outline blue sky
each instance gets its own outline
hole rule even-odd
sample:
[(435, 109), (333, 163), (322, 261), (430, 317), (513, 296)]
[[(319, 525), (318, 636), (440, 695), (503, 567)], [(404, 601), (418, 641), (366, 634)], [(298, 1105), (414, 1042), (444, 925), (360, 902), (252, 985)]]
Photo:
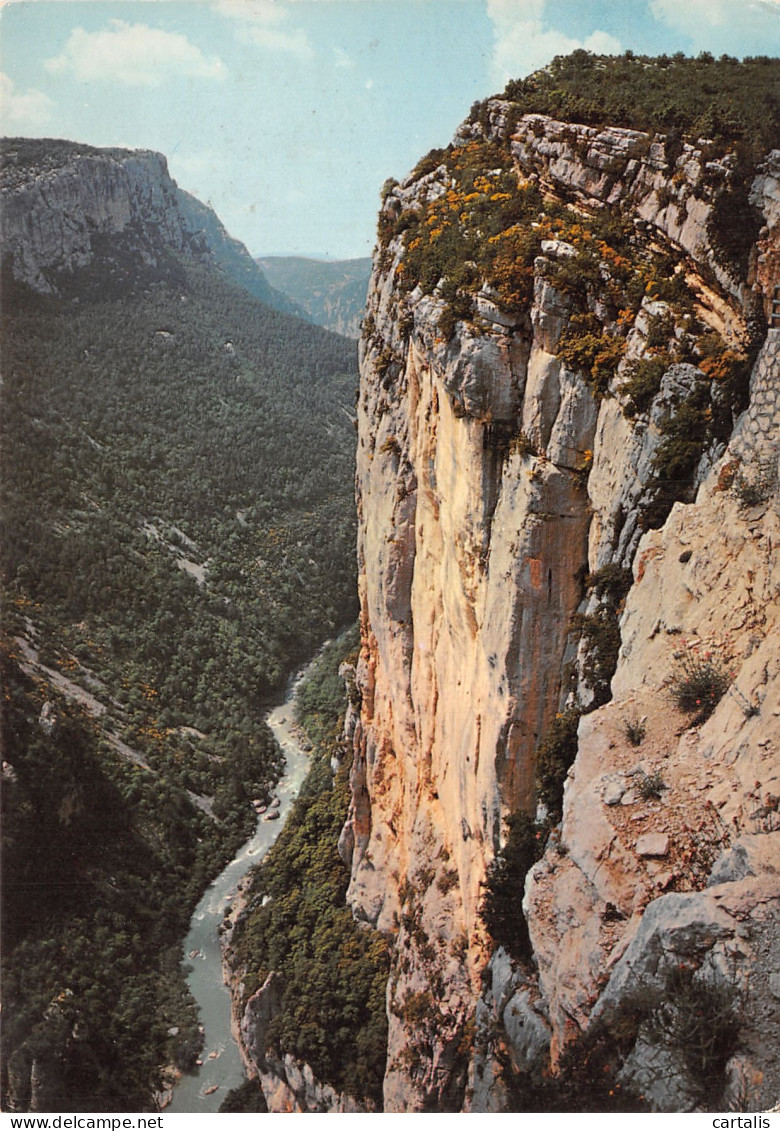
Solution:
[(780, 54), (780, 0), (5, 0), (0, 9), (0, 124), (5, 135), (63, 137), (96, 145), (154, 149), (165, 153), (176, 182), (212, 205), (231, 233), (245, 242), (253, 254), (322, 254), (338, 258), (371, 254), (380, 187), (388, 176), (402, 177), (430, 147), (446, 145), (474, 101), (502, 90), (506, 82), (546, 64), (553, 56), (583, 46), (596, 52), (674, 53)]

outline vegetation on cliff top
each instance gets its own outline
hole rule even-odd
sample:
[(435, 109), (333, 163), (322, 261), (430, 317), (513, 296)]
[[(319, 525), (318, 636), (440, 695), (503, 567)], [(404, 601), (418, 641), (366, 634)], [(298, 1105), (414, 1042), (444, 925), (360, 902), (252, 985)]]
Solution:
[[(609, 125), (668, 134), (672, 140), (707, 138), (727, 148), (738, 142), (755, 158), (780, 145), (780, 59), (763, 56), (742, 60), (722, 55), (718, 60), (706, 51), (691, 59), (680, 53), (670, 56), (638, 56), (630, 51), (621, 56), (598, 56), (582, 49), (567, 56), (557, 56), (548, 66), (523, 79), (509, 82), (503, 96), (517, 104), (520, 112), (546, 114), (560, 120), (591, 125)], [(471, 118), (476, 119), (485, 103), (475, 105)]]
[(538, 239), (530, 226), (542, 206), (542, 198), (536, 186), (519, 186), (507, 150), (492, 141), (476, 140), (441, 152), (441, 160), (446, 170), (447, 192), (425, 202), (422, 208), (404, 210), (395, 219), (386, 210), (380, 214), (379, 235), (381, 247), (403, 232), (405, 252), (397, 271), (397, 285), (404, 295), (419, 285), (424, 293), (430, 293), (442, 282), (442, 296), (461, 318), (471, 316), (471, 295), (487, 280), (499, 307), (511, 312), (527, 305), (532, 293), (534, 256), (539, 252)]
[[(750, 313), (741, 340), (726, 341), (704, 321), (687, 277), (692, 265), (678, 248), (638, 228), (619, 204), (589, 211), (580, 200), (576, 208), (549, 194), (543, 195), (538, 184), (521, 176), (514, 165), (509, 142), (492, 136), (486, 102), (472, 112), (486, 133), (423, 157), (407, 182), (420, 190), (395, 197), (390, 183), (380, 218), (380, 267), (389, 266), (389, 242), (400, 237), (403, 249), (396, 265), (396, 290), (404, 304), (415, 287), (440, 299), (439, 331), (449, 339), (460, 321), (474, 334), (490, 329), (475, 298), (478, 291), (519, 320), (530, 307), (535, 276), (552, 284), (570, 313), (554, 352), (572, 370), (581, 372), (597, 399), (617, 394), (629, 419), (647, 418), (669, 367), (684, 361), (702, 374), (683, 404), (659, 416), (660, 443), (652, 461), (652, 476), (641, 504), (643, 528), (658, 527), (676, 500), (688, 498), (702, 453), (713, 440), (723, 440), (746, 402), (748, 377), (765, 329), (759, 310)], [(714, 90), (729, 89), (757, 75), (760, 90), (774, 88), (779, 73), (774, 61), (659, 60), (599, 59), (580, 51), (525, 81), (530, 91), (541, 89), (563, 117), (570, 90), (587, 90), (595, 75), (608, 75), (625, 85), (630, 75), (650, 76), (686, 68)], [(719, 136), (731, 148), (733, 171), (725, 187), (709, 186), (709, 165), (692, 191), (712, 199), (709, 233), (719, 264), (736, 279), (744, 278), (747, 254), (757, 234), (758, 215), (748, 199), (753, 157), (737, 127)], [(376, 352), (376, 369), (386, 382), (401, 367), (392, 350), (382, 345), (368, 318), (363, 330)], [(628, 341), (643, 305), (649, 326), (641, 354), (624, 361)], [(681, 152), (682, 136), (676, 126), (664, 138), (670, 170)], [(767, 120), (777, 132), (776, 103), (768, 96)], [(705, 264), (696, 268), (716, 290), (719, 285)], [(402, 311), (399, 324), (411, 326), (414, 320)], [(643, 125), (652, 125), (652, 98)], [(540, 107), (516, 103), (516, 113)], [(553, 77), (561, 83), (548, 90)]]

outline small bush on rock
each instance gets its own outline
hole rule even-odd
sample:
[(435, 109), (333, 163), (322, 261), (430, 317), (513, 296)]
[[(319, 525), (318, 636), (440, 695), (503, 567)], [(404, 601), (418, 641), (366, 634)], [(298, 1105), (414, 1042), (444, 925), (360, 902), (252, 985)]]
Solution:
[(678, 666), (672, 677), (669, 690), (673, 701), (683, 712), (694, 715), (694, 723), (704, 722), (710, 716), (730, 685), (733, 677), (708, 653), (703, 656), (693, 655), (685, 656), (678, 662)]
[(544, 805), (547, 810), (551, 824), (560, 818), (562, 809), (563, 787), (567, 772), (573, 762), (577, 752), (577, 732), (581, 711), (577, 708), (569, 708), (554, 719), (536, 753), (535, 775), (539, 801)]
[(730, 983), (715, 983), (696, 977), (693, 969), (682, 963), (670, 970), (648, 1020), (648, 1029), (653, 1040), (678, 1054), (685, 1068), (688, 1082), (706, 1105), (705, 1109), (718, 1110), (718, 1101), (723, 1092), (726, 1065), (737, 1049), (740, 1030), (740, 995)]
[(624, 719), (622, 725), (624, 734), (627, 739), (633, 746), (638, 747), (644, 739), (646, 732), (645, 721), (633, 716), (632, 718)]
[(763, 461), (754, 469), (750, 475), (746, 475), (742, 469), (737, 470), (730, 486), (731, 491), (738, 501), (741, 507), (748, 508), (760, 505), (770, 499), (777, 486), (776, 456), (775, 459), (767, 459)]
[(515, 958), (530, 958), (531, 946), (526, 922), (522, 909), (523, 888), (528, 871), (541, 856), (543, 849), (542, 833), (530, 815), (521, 810), (507, 818), (508, 836), (506, 843), (496, 856), (489, 868), (485, 884), (481, 913), (484, 923), (497, 945), (502, 945)]
[(661, 800), (662, 792), (668, 789), (660, 773), (656, 771), (649, 775), (645, 774), (637, 785), (637, 791), (643, 800)]

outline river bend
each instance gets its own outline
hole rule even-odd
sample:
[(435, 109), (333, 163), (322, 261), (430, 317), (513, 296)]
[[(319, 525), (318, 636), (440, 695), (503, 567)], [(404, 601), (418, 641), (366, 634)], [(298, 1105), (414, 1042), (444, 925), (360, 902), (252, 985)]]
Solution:
[(285, 755), (286, 770), (273, 795), (279, 798), (279, 819), (270, 821), (259, 818), (255, 834), (205, 892), (193, 915), (184, 946), (185, 959), (191, 968), (187, 983), (199, 1007), (200, 1021), (204, 1028), (203, 1064), (194, 1074), (184, 1074), (174, 1089), (172, 1100), (166, 1111), (177, 1113), (216, 1112), (229, 1091), (245, 1082), (245, 1075), (237, 1044), (231, 1032), (231, 1000), (229, 991), (223, 980), (219, 927), (236, 893), (237, 885), (250, 868), (260, 862), (279, 834), (308, 770), (308, 756), (294, 734), (292, 724), (294, 697), (305, 674), (304, 670), (292, 682), (284, 703), (270, 712), (267, 721)]

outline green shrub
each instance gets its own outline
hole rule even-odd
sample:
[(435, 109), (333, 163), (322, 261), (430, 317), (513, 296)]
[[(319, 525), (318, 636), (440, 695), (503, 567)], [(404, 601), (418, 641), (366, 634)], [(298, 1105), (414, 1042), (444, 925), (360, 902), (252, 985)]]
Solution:
[(420, 159), (411, 174), (410, 179), (413, 181), (419, 180), (435, 170), (444, 160), (447, 154), (447, 150), (442, 148), (432, 148), (425, 156)]
[(521, 431), (509, 440), (509, 451), (513, 454), (517, 454), (521, 456), (538, 456), (541, 454), (539, 445), (532, 440), (525, 432)]
[(452, 338), (457, 322), (470, 319), (473, 312), (473, 303), (472, 296), (466, 291), (462, 289), (451, 279), (447, 279), (441, 289), (441, 297), (446, 304), (439, 317), (438, 326), (444, 337), (448, 340)]
[(409, 210), (385, 224), (392, 237), (404, 233), (404, 254), (398, 269), (397, 284), (403, 294), (419, 286), (428, 294), (438, 286), (449, 308), (442, 317), (440, 329), (449, 338), (458, 319), (471, 317), (471, 295), (487, 282), (495, 293), (497, 303), (503, 310), (514, 311), (530, 301), (533, 278), (533, 260), (540, 242), (530, 226), (542, 204), (537, 186), (519, 186), (506, 148), (485, 140), (477, 140), (445, 151), (437, 151), (420, 166), (428, 171), (444, 162), (448, 175), (447, 193), (425, 204), (419, 212)]
[(620, 644), (620, 635), (617, 612), (612, 606), (605, 606), (590, 614), (575, 613), (570, 621), (571, 630), (583, 640), (586, 648), (586, 655), (582, 669), (583, 679), (594, 695), (593, 707), (601, 705), (609, 700), (611, 680), (616, 668)]
[(736, 470), (730, 488), (731, 492), (738, 501), (741, 507), (746, 508), (757, 506), (769, 500), (777, 489), (777, 478), (776, 455), (758, 463), (748, 477), (742, 469)]
[(648, 484), (650, 502), (645, 505), (640, 520), (645, 529), (660, 526), (665, 520), (674, 502), (687, 497), (692, 486), (694, 473), (712, 433), (712, 411), (708, 387), (702, 382), (692, 391), (687, 400), (680, 404), (661, 426), (661, 440), (651, 460), (652, 476)]
[(600, 323), (592, 315), (574, 314), (571, 319), (568, 328), (562, 337), (556, 352), (558, 357), (573, 370), (583, 372), (596, 397), (602, 398), (607, 395), (610, 382), (625, 351), (625, 340), (602, 331)]
[(514, 957), (520, 959), (531, 957), (531, 946), (527, 925), (522, 909), (522, 898), (526, 875), (531, 867), (541, 856), (543, 849), (542, 831), (529, 814), (519, 811), (506, 818), (508, 835), (506, 843), (493, 860), (488, 870), (480, 912), (483, 920), (495, 943), (502, 946)]
[(632, 585), (633, 577), (632, 571), (612, 562), (591, 573), (586, 575), (585, 582), (586, 588), (591, 591), (601, 600), (605, 600), (616, 608), (621, 604)]
[(267, 1113), (267, 1107), (264, 1094), (257, 1080), (247, 1080), (243, 1084), (230, 1090), (220, 1105), (218, 1113)]
[(735, 171), (728, 186), (717, 195), (707, 221), (707, 230), (717, 262), (736, 279), (743, 279), (747, 273), (750, 253), (757, 240), (763, 221), (761, 211), (750, 201), (750, 169), (743, 159), (742, 167)]
[(617, 1078), (621, 1066), (632, 1046), (635, 1024), (621, 1016), (610, 1026), (600, 1022), (591, 1022), (585, 1032), (562, 1048), (556, 1072), (550, 1075), (539, 1072), (538, 1068), (518, 1071), (507, 1053), (498, 1048), (494, 1051), (502, 1070), (502, 1081), (507, 1088), (508, 1110), (515, 1112), (570, 1112), (585, 1113), (644, 1112), (649, 1110), (649, 1104), (629, 1087), (621, 1084)]
[(672, 363), (672, 359), (668, 352), (654, 356), (641, 358), (628, 363), (624, 372), (625, 379), (618, 391), (627, 399), (624, 411), (627, 417), (634, 417), (646, 411), (661, 388), (662, 377)]
[(569, 708), (557, 715), (551, 724), (537, 750), (535, 758), (535, 776), (539, 801), (546, 807), (550, 823), (554, 823), (561, 817), (564, 780), (577, 752), (577, 727), (582, 713), (579, 708)]
[(636, 787), (640, 797), (644, 800), (660, 800), (663, 792), (668, 788), (659, 772), (654, 772), (651, 774), (646, 774), (641, 778)]
[(680, 660), (669, 685), (669, 693), (676, 706), (687, 714), (692, 714), (696, 723), (702, 722), (709, 718), (720, 700), (726, 693), (732, 681), (732, 676), (709, 653), (703, 656), (687, 655)]
[(696, 977), (693, 969), (683, 964), (677, 964), (667, 973), (663, 989), (652, 995), (647, 1026), (649, 1033), (654, 1041), (679, 1055), (686, 1069), (686, 1080), (706, 1110), (719, 1110), (725, 1083), (725, 1068), (738, 1047), (741, 1027), (741, 996), (733, 985), (726, 983), (714, 983)]
[(754, 160), (776, 145), (778, 126), (777, 100), (778, 60), (764, 56), (737, 62), (705, 55), (687, 59), (683, 54), (655, 57), (626, 53), (621, 56), (598, 56), (579, 49), (568, 56), (557, 56), (549, 65), (525, 78), (508, 83), (504, 96), (520, 105), (523, 113), (541, 113), (576, 123), (616, 125), (665, 135), (665, 157), (670, 168), (681, 154), (684, 139), (712, 138), (715, 143), (713, 156), (739, 143)]

